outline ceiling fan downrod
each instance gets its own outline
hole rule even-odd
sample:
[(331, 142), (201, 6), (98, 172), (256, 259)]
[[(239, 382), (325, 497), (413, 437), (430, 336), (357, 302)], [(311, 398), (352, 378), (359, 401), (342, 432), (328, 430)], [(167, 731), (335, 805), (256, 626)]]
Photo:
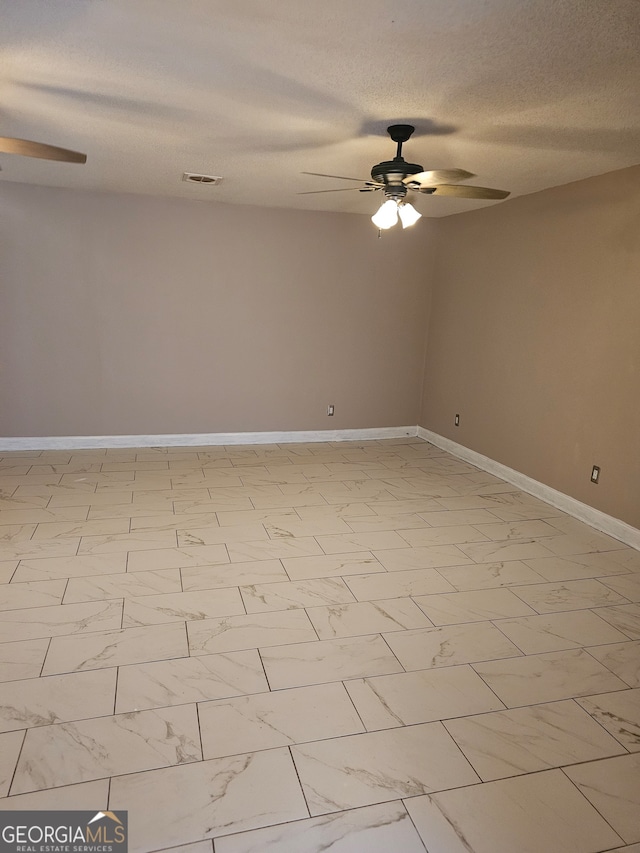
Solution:
[(395, 159), (402, 159), (402, 146), (411, 136), (415, 130), (414, 126), (402, 124), (388, 126), (387, 130), (392, 140), (397, 143), (397, 150)]
[(402, 182), (406, 176), (423, 172), (423, 167), (418, 164), (407, 163), (402, 156), (402, 146), (411, 136), (416, 128), (410, 125), (399, 124), (390, 126), (386, 129), (391, 138), (397, 145), (396, 157), (392, 160), (381, 162), (373, 167), (371, 171), (371, 178), (377, 183), (384, 185), (386, 194), (389, 198), (389, 190), (396, 191), (394, 195), (401, 199), (407, 192)]

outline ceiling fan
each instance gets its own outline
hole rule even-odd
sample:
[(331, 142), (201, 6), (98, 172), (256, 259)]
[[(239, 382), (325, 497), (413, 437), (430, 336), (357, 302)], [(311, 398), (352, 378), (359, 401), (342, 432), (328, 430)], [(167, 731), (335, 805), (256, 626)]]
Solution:
[(459, 184), (475, 175), (462, 169), (423, 170), (421, 165), (406, 162), (402, 156), (402, 146), (411, 136), (415, 129), (412, 125), (397, 124), (388, 127), (387, 132), (398, 147), (394, 160), (380, 162), (371, 169), (371, 180), (306, 172), (302, 174), (359, 182), (364, 186), (326, 190), (310, 191), (299, 194), (356, 190), (363, 192), (383, 190), (386, 201), (381, 206), (377, 213), (372, 217), (372, 221), (381, 229), (389, 228), (396, 224), (399, 216), (404, 227), (414, 224), (422, 215), (404, 200), (409, 190), (429, 195), (476, 199), (503, 199), (510, 195), (509, 191)]
[(35, 158), (60, 161), (72, 163), (85, 163), (87, 159), (86, 155), (82, 153), (59, 147), (23, 139), (8, 137), (0, 137), (0, 153), (16, 154)]

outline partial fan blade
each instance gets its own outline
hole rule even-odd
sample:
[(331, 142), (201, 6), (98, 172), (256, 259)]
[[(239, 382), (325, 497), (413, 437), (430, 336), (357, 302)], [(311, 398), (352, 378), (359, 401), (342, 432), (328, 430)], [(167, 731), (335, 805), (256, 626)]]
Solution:
[(336, 190), (308, 190), (302, 193), (296, 193), (296, 195), (315, 195), (318, 193), (340, 193), (359, 192), (364, 193), (382, 189), (382, 187), (341, 187)]
[(509, 196), (511, 192), (495, 189), (464, 185), (439, 185), (430, 193), (434, 195), (475, 199), (503, 199)]
[(403, 179), (403, 183), (409, 185), (416, 184), (427, 187), (433, 187), (445, 183), (462, 181), (474, 177), (473, 173), (460, 169), (443, 169), (441, 170), (435, 170), (425, 171), (408, 176)]
[(331, 178), (336, 179), (345, 180), (356, 181), (360, 183), (372, 183), (371, 181), (367, 181), (364, 179), (331, 175), (319, 173), (302, 172), (301, 174), (316, 176)]
[(22, 139), (14, 138), (0, 137), (0, 152), (25, 156), (43, 159), (54, 160), (73, 163), (85, 163), (87, 159), (86, 155), (81, 153), (59, 147)]

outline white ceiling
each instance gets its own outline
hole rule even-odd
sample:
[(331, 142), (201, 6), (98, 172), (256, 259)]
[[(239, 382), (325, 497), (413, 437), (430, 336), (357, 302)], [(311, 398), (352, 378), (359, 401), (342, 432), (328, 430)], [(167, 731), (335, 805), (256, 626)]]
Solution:
[[(245, 204), (372, 214), (381, 196), (355, 191), (298, 196), (302, 191), (352, 187), (358, 184), (302, 175), (306, 171), (368, 178), (372, 165), (394, 157), (395, 147), (385, 132), (389, 123), (411, 123), (418, 129), (403, 151), (406, 159), (426, 168), (463, 168), (478, 175), (469, 183), (510, 190), (513, 197), (640, 163), (640, 0), (0, 0), (0, 135), (27, 138), (86, 152), (86, 166), (0, 154), (0, 180), (86, 189), (144, 193)], [(498, 203), (418, 196), (413, 201), (426, 217), (446, 215)], [(221, 186), (207, 187), (181, 182), (183, 171), (224, 176)]]

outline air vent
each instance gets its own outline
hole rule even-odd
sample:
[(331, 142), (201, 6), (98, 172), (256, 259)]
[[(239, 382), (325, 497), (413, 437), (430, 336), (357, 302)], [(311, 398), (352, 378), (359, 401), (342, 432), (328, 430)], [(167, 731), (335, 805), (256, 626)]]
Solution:
[(208, 185), (218, 185), (222, 182), (223, 178), (220, 176), (207, 175), (185, 172), (182, 176), (182, 181)]

